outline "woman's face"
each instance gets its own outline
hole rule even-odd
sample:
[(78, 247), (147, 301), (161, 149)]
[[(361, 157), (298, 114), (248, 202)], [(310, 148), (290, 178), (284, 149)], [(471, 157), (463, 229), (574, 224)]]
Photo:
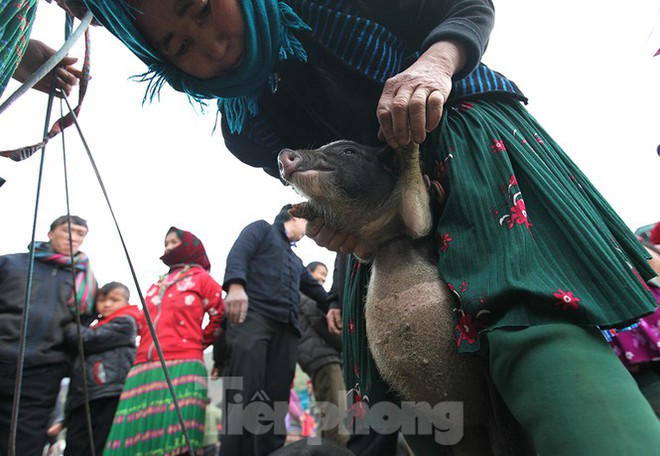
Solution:
[(245, 25), (239, 0), (145, 0), (133, 2), (139, 12), (135, 12), (137, 28), (149, 43), (179, 69), (197, 78), (206, 79), (233, 73), (238, 69), (244, 59), (245, 35)]
[(177, 235), (175, 232), (168, 233), (165, 239), (165, 252), (166, 254), (177, 247), (182, 243), (182, 241)]

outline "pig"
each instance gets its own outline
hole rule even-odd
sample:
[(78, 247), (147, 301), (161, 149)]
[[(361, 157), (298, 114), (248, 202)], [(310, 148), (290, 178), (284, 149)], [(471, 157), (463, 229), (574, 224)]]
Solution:
[(499, 442), (492, 442), (493, 418), (490, 396), (492, 389), (483, 360), (479, 357), (457, 353), (452, 312), (456, 305), (455, 297), (438, 273), (431, 234), (433, 224), (428, 182), (422, 174), (418, 146), (414, 144), (395, 150), (389, 147), (377, 148), (343, 140), (331, 143), (314, 150), (282, 150), (278, 157), (281, 177), (308, 201), (295, 205), (290, 214), (310, 220), (320, 217), (328, 228), (357, 235), (364, 243), (366, 252), (372, 252), (372, 269), (364, 308), (368, 343), (379, 371), (388, 384), (406, 400), (434, 405), (446, 401), (461, 401), (464, 407), (464, 438), (450, 448), (453, 455), (527, 454), (519, 449), (508, 451), (500, 435)]

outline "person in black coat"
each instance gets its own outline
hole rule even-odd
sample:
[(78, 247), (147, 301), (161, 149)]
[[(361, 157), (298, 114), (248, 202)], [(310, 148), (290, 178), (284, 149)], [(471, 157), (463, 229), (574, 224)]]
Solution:
[[(48, 234), (49, 242), (36, 242), (28, 247), (32, 253), (17, 253), (0, 256), (0, 455), (6, 455), (14, 441), (16, 454), (23, 456), (41, 456), (46, 443), (50, 417), (55, 405), (62, 378), (68, 376), (71, 365), (71, 354), (65, 346), (63, 328), (75, 319), (75, 310), (79, 311), (83, 324), (91, 322), (97, 285), (87, 256), (79, 249), (88, 231), (87, 221), (79, 217), (63, 215), (52, 222)], [(21, 382), (20, 404), (15, 438), (10, 434), (14, 409), (15, 386), (19, 378)], [(21, 351), (22, 326), (25, 322), (25, 350)], [(29, 277), (29, 266), (32, 254), (35, 260)], [(29, 303), (25, 291), (31, 282)], [(22, 362), (22, 369), (17, 369), (19, 358)], [(74, 275), (77, 286), (74, 293)]]
[[(87, 425), (87, 414), (85, 390), (85, 381), (87, 386), (87, 397), (93, 433), (93, 444), (96, 456), (102, 454), (126, 378), (135, 358), (136, 346), (138, 310), (136, 306), (128, 305), (129, 291), (126, 286), (118, 282), (112, 282), (103, 286), (98, 293), (96, 308), (100, 316), (97, 324), (91, 327), (80, 327), (84, 358), (84, 367), (80, 355), (76, 358), (71, 376), (65, 411), (65, 423), (67, 430), (65, 456), (78, 456), (91, 454), (90, 447), (91, 443)], [(73, 350), (78, 345), (78, 328), (74, 322), (65, 327), (65, 341)]]
[[(284, 420), (288, 407), (289, 392), (295, 370), (298, 340), (300, 336), (299, 319), (299, 295), (301, 291), (324, 306), (328, 298), (326, 291), (307, 271), (290, 246), (304, 236), (306, 220), (290, 216), (288, 212), (292, 205), (284, 205), (271, 225), (262, 219), (247, 225), (239, 235), (228, 255), (223, 286), (227, 293), (225, 300), (228, 324), (226, 335), (229, 357), (222, 372), (226, 392), (224, 434), (221, 440), (221, 455), (267, 455), (284, 445), (286, 434)], [(264, 408), (266, 418), (257, 420), (242, 412), (249, 404), (253, 410), (257, 403)], [(242, 382), (233, 385), (229, 380)]]

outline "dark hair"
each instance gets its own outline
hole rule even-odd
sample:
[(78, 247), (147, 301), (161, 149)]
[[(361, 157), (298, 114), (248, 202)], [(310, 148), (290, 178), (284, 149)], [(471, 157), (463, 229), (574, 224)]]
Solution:
[(314, 272), (317, 268), (322, 267), (328, 270), (327, 266), (323, 263), (319, 261), (311, 261), (306, 267), (306, 269), (310, 272)]
[(112, 290), (120, 289), (124, 292), (127, 302), (130, 298), (130, 292), (127, 286), (119, 282), (114, 281), (106, 284), (98, 290), (97, 294), (97, 298), (108, 295)]
[(293, 218), (289, 213), (289, 210), (294, 206), (291, 204), (285, 204), (280, 210), (276, 217), (275, 216), (274, 224), (283, 224)]
[(69, 216), (63, 215), (54, 220), (51, 224), (49, 231), (52, 231), (61, 225), (67, 224), (70, 219), (71, 225), (79, 225), (84, 227), (89, 230), (86, 220), (78, 216), (73, 215)]

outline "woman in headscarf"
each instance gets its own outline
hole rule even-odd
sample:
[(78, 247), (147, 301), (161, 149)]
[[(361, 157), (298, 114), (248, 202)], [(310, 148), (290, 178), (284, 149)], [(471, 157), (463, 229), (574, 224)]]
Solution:
[[(480, 63), (494, 23), (494, 7), (490, 0), (284, 0), (85, 0), (96, 18), (147, 65), (148, 98), (166, 83), (198, 100), (217, 100), (225, 144), (240, 160), (278, 176), (277, 155), (282, 148), (309, 149), (343, 138), (374, 146), (386, 141), (392, 148), (419, 142), (424, 171), (446, 195), (443, 209), (437, 213), (435, 236), (439, 270), (457, 297), (455, 330), (459, 352), (479, 352), (488, 358), (491, 378), (508, 406), (530, 435), (539, 454), (642, 454), (660, 446), (660, 424), (633, 381), (597, 329), (624, 326), (653, 311), (657, 304), (643, 282), (655, 275), (648, 264), (646, 251), (593, 185), (521, 103), (528, 100), (511, 80)], [(362, 297), (370, 270), (353, 256), (343, 305), (346, 383), (357, 401), (387, 400), (388, 386), (382, 383), (367, 347)], [(321, 245), (364, 257), (361, 240), (328, 230), (318, 221), (310, 221), (307, 230)]]
[[(224, 309), (221, 286), (209, 275), (210, 265), (202, 242), (191, 233), (172, 227), (167, 233), (165, 240), (165, 253), (160, 259), (171, 269), (150, 287), (145, 297), (148, 312), (151, 317), (188, 435), (194, 448), (201, 449), (203, 444), (207, 391), (207, 371), (203, 361), (203, 350), (214, 342), (220, 331), (220, 323)], [(134, 365), (128, 375), (103, 455), (156, 454), (186, 454), (189, 449), (182, 430), (158, 355), (156, 342), (143, 317), (139, 326), (140, 341)], [(209, 318), (208, 324), (202, 328), (205, 313)]]

